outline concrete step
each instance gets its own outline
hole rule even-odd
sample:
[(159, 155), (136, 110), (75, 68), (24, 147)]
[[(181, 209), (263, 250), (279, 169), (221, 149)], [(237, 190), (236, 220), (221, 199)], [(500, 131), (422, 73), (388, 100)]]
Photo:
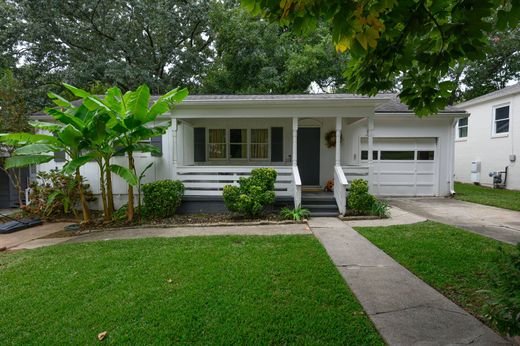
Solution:
[(311, 217), (338, 217), (339, 213), (338, 211), (334, 212), (311, 212)]

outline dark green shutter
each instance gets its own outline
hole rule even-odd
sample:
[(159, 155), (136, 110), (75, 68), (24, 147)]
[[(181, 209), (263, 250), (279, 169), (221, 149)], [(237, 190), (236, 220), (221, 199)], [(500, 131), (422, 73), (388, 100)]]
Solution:
[(197, 162), (205, 162), (206, 160), (206, 138), (205, 133), (206, 135), (206, 129), (204, 128), (194, 128), (194, 161)]
[(274, 162), (282, 162), (284, 161), (283, 152), (283, 128), (281, 127), (272, 127), (271, 130), (271, 161)]
[(59, 152), (54, 152), (54, 161), (57, 162), (64, 162), (65, 160), (65, 152), (63, 151), (57, 151)]
[(151, 137), (151, 144), (159, 149), (159, 153), (152, 153), (152, 156), (156, 156), (158, 157), (162, 156), (162, 136)]

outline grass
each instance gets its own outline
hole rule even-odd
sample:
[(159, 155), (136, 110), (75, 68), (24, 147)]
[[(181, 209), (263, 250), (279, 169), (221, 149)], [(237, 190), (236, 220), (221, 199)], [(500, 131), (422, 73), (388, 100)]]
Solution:
[(506, 244), (468, 232), (458, 228), (430, 221), (425, 222), (409, 225), (367, 228), (356, 228), (360, 233), (385, 252), (424, 281), (439, 291), (478, 318), (484, 321), (482, 314), (482, 308), (487, 297), (484, 291), (491, 287), (488, 274), (501, 246), (505, 251), (513, 251), (513, 246)]
[(60, 245), (46, 248), (0, 255), (0, 344), (94, 344), (98, 333), (108, 331), (104, 344), (337, 344), (380, 345), (383, 341), (344, 282), (319, 242), (313, 236), (233, 237), (200, 237), (165, 239), (158, 238)]
[(520, 211), (520, 191), (496, 189), (470, 184), (461, 183), (455, 182), (455, 189), (456, 193), (455, 198), (460, 200), (502, 208), (518, 211)]

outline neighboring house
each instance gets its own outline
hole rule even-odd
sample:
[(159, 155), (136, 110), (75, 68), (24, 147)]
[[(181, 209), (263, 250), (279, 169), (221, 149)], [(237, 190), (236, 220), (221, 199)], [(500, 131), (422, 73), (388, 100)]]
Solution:
[[(458, 119), (467, 116), (466, 112), (451, 107), (434, 116), (419, 118), (405, 106), (399, 103), (394, 94), (381, 94), (371, 98), (349, 94), (307, 94), (303, 95), (200, 95), (190, 96), (172, 112), (158, 121), (172, 121), (172, 126), (162, 138), (151, 140), (154, 144), (162, 148), (162, 156), (156, 157), (146, 154), (136, 154), (137, 173), (153, 160), (153, 168), (147, 172), (145, 182), (161, 179), (179, 179), (185, 184), (185, 204), (190, 203), (198, 210), (207, 210), (222, 202), (221, 196), (224, 185), (236, 183), (241, 176), (248, 175), (253, 167), (274, 167), (278, 172), (276, 188), (277, 199), (300, 205), (302, 188), (321, 189), (330, 178), (335, 180), (334, 194), (329, 194), (341, 213), (345, 211), (345, 192), (349, 181), (360, 177), (369, 180), (371, 192), (379, 196), (447, 196), (453, 189), (454, 127)], [(90, 163), (82, 168), (83, 175), (88, 179), (95, 193), (99, 193), (98, 170), (96, 164)], [(120, 179), (115, 179), (114, 189), (117, 205), (126, 201), (126, 186)], [(329, 148), (324, 136), (331, 131), (342, 139), (340, 145)], [(62, 164), (53, 161), (38, 166), (37, 170), (47, 170)], [(126, 162), (124, 157), (117, 157), (113, 161)], [(34, 116), (41, 120), (44, 115)]]
[[(458, 121), (456, 134), (455, 153), (455, 180), (468, 183), (473, 182), (493, 186), (493, 178), (489, 176), (489, 172), (498, 172), (507, 170), (507, 188), (520, 190), (520, 168), (517, 155), (520, 148), (520, 117), (518, 117), (520, 110), (520, 84), (516, 84), (462, 103), (456, 106), (461, 109), (465, 109), (471, 116)], [(478, 171), (480, 165), (480, 171), (472, 174), (472, 162), (476, 163), (474, 168)]]

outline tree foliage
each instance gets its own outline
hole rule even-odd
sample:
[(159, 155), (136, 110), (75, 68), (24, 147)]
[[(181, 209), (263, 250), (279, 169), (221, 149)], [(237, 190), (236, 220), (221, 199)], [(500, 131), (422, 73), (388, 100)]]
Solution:
[(261, 14), (266, 18), (303, 33), (315, 30), (321, 21), (330, 22), (333, 42), (339, 51), (349, 51), (351, 59), (345, 72), (346, 84), (350, 91), (371, 95), (391, 88), (396, 77), (400, 77), (402, 84), (400, 94), (401, 100), (414, 109), (417, 114), (424, 115), (437, 112), (448, 104), (457, 85), (453, 80), (448, 80), (450, 69), (458, 63), (483, 59), (489, 44), (489, 33), (517, 27), (520, 16), (520, 1), (516, 0), (446, 0), (438, 1), (416, 0), (376, 0), (370, 1), (346, 0), (242, 0), (243, 5), (255, 14)]
[(331, 38), (328, 28), (321, 26), (318, 30), (307, 35), (299, 36), (290, 31), (285, 30), (278, 25), (261, 20), (236, 5), (234, 1), (228, 1), (213, 8), (211, 19), (215, 40), (216, 59), (208, 68), (207, 76), (203, 79), (200, 91), (204, 93), (246, 94), (251, 93), (306, 93), (313, 82), (322, 89), (332, 91), (343, 84), (342, 68), (348, 56), (337, 53), (330, 44)]

